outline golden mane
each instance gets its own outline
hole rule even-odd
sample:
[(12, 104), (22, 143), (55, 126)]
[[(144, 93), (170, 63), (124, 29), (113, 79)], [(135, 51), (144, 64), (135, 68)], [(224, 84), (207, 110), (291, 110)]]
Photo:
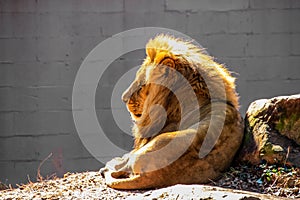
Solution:
[[(193, 44), (192, 41), (185, 41), (179, 38), (168, 35), (161, 34), (152, 39), (147, 43), (146, 48), (147, 57), (142, 65), (146, 65), (154, 62), (154, 63), (158, 64), (158, 61), (162, 59), (162, 55), (167, 55), (171, 57), (182, 57), (191, 64), (191, 67), (195, 67), (201, 73), (207, 75), (207, 81), (212, 81), (215, 79), (221, 79), (224, 83), (226, 92), (226, 96), (227, 100), (231, 102), (237, 109), (239, 108), (238, 97), (237, 93), (235, 91), (235, 78), (231, 76), (231, 73), (221, 64), (215, 63), (214, 58), (206, 54), (205, 50)], [(218, 92), (218, 88), (213, 88), (217, 89)], [(214, 87), (218, 87), (217, 85)]]

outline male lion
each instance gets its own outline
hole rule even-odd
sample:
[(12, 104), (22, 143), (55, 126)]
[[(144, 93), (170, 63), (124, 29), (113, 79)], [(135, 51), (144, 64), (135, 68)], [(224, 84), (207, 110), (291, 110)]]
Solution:
[(107, 163), (101, 171), (108, 186), (118, 189), (137, 189), (156, 188), (179, 184), (205, 183), (215, 179), (229, 166), (242, 141), (243, 133), (243, 122), (238, 110), (238, 97), (235, 91), (234, 79), (224, 67), (217, 63), (200, 48), (190, 42), (167, 35), (159, 35), (149, 41), (146, 47), (147, 56), (137, 73), (134, 81), (124, 93), (122, 97), (129, 111), (134, 122), (133, 131), (135, 142), (133, 150), (121, 158), (116, 158)]

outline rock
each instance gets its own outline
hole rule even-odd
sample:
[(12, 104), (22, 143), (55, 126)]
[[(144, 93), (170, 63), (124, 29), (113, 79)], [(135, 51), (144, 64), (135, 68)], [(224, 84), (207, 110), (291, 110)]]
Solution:
[(191, 199), (214, 200), (271, 200), (287, 199), (270, 195), (256, 193), (252, 192), (237, 190), (222, 188), (213, 186), (197, 185), (184, 185), (178, 184), (170, 187), (154, 190), (126, 198), (130, 200), (151, 199)]
[(242, 147), (238, 157), (238, 160), (249, 162), (253, 164), (257, 164), (264, 160), (271, 164), (280, 163), (294, 165), (298, 167), (300, 166), (300, 158), (299, 160), (300, 152), (300, 95), (295, 95), (291, 96), (284, 96), (267, 99), (257, 100), (250, 105), (247, 111), (245, 119), (245, 135)]

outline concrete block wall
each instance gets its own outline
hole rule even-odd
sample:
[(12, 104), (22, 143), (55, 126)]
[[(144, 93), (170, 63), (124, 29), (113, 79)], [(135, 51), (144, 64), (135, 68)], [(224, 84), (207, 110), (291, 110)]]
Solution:
[[(76, 74), (82, 61), (97, 44), (109, 37), (122, 31), (138, 27), (153, 26), (169, 28), (182, 32), (197, 40), (213, 56), (220, 62), (226, 64), (229, 69), (237, 73), (237, 89), (240, 95), (242, 113), (244, 114), (250, 102), (256, 99), (299, 93), (300, 77), (300, 4), (298, 0), (224, 0), (220, 1), (176, 0), (68, 0), (64, 1), (56, 0), (0, 0), (0, 181), (8, 184), (25, 183), (29, 178), (34, 181), (40, 164), (49, 154), (53, 154), (41, 167), (41, 174), (45, 176), (55, 173), (59, 176), (68, 171), (77, 171), (98, 170), (103, 164), (93, 158), (83, 145), (77, 133), (72, 116), (72, 89)], [(128, 135), (119, 133), (120, 131), (113, 122), (105, 116), (111, 115), (111, 93), (116, 81), (113, 77), (118, 77), (132, 67), (141, 63), (144, 55), (144, 51), (136, 51), (125, 55), (113, 63), (111, 68), (100, 81), (96, 95), (96, 105), (99, 121), (106, 124), (107, 134), (111, 134), (111, 140), (121, 148), (129, 150), (133, 141)], [(124, 123), (130, 128), (128, 116), (124, 115)]]

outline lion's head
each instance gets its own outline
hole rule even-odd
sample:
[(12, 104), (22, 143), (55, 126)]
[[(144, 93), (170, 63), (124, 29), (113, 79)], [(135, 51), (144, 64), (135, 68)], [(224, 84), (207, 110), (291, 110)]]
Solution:
[[(135, 147), (138, 148), (142, 146), (155, 136), (164, 132), (177, 131), (182, 124), (184, 118), (189, 115), (194, 111), (209, 103), (213, 99), (218, 99), (228, 102), (238, 109), (238, 98), (235, 92), (234, 78), (232, 78), (227, 70), (221, 65), (214, 62), (213, 58), (204, 53), (204, 50), (198, 47), (193, 44), (174, 37), (163, 35), (159, 35), (147, 43), (146, 48), (147, 56), (137, 73), (135, 79), (128, 89), (124, 92), (122, 99), (127, 105), (129, 111), (134, 122), (133, 131), (135, 139)], [(198, 122), (200, 118), (199, 112), (195, 112), (193, 117), (189, 116), (188, 124), (191, 125)], [(177, 94), (181, 95), (180, 99)]]

